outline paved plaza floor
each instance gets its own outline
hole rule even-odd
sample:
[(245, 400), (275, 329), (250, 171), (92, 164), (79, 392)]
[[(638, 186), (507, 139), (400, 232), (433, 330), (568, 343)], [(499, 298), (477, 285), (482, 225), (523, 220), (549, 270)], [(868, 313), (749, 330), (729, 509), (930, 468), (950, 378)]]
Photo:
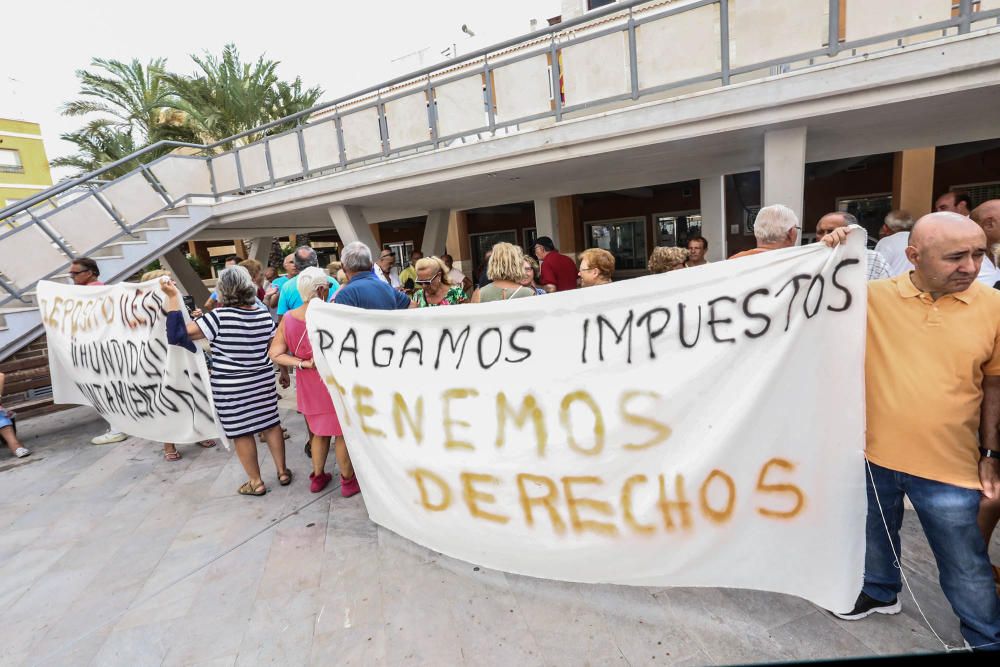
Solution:
[[(0, 454), (0, 610), (0, 664), (5, 665), (407, 665), (554, 665), (723, 664), (940, 651), (909, 595), (903, 592), (903, 614), (842, 623), (806, 601), (783, 595), (731, 589), (653, 588), (572, 584), (511, 575), (442, 556), (370, 523), (362, 495), (343, 500), (337, 488), (320, 496), (309, 493), (302, 418), (284, 409), (290, 467), (298, 474), (291, 487), (278, 487), (270, 458), (261, 453), (270, 492), (263, 498), (238, 497), (234, 491), (245, 478), (234, 452), (185, 445), (179, 462), (164, 462), (159, 444), (134, 438), (107, 447), (88, 444), (103, 426), (91, 409), (78, 408), (24, 422), (19, 429), (34, 455), (20, 461)], [(937, 585), (937, 570), (912, 510), (904, 523), (904, 568), (926, 615), (948, 645), (961, 645), (958, 625)]]

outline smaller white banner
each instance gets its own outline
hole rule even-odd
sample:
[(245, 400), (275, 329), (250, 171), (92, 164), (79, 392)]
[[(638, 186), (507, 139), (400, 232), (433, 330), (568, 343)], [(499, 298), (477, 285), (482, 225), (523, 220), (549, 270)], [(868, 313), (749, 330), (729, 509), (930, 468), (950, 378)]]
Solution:
[(128, 283), (104, 286), (79, 286), (43, 281), (38, 284), (39, 307), (48, 340), (49, 360), (54, 402), (62, 404), (92, 405), (115, 429), (131, 435), (161, 442), (185, 443), (221, 437), (215, 417), (205, 356), (200, 350), (195, 353), (167, 342), (165, 297), (158, 280), (138, 284)]

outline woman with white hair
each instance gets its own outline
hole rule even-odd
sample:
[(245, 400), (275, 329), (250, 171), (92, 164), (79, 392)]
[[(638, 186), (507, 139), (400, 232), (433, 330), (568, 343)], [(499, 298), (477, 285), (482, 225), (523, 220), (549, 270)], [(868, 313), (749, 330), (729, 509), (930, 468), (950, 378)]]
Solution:
[(298, 273), (297, 288), (303, 304), (285, 313), (270, 346), (269, 356), (275, 362), (283, 366), (296, 369), (296, 394), (298, 411), (304, 415), (311, 434), (310, 446), (313, 471), (310, 475), (312, 493), (320, 493), (333, 478), (325, 469), (331, 438), (335, 438), (335, 454), (341, 474), (341, 495), (348, 498), (360, 491), (347, 452), (342, 430), (328, 390), (314, 363), (314, 356), (306, 329), (306, 315), (315, 297), (326, 301), (331, 287), (325, 272), (317, 267), (309, 267)]
[(277, 406), (277, 396), (273, 367), (268, 355), (268, 346), (274, 331), (274, 325), (268, 312), (256, 306), (257, 287), (245, 267), (233, 266), (220, 272), (217, 287), (221, 305), (182, 329), (176, 325), (176, 318), (180, 317), (180, 302), (176, 286), (166, 280), (162, 286), (167, 298), (169, 343), (183, 345), (186, 341), (176, 333), (186, 331), (187, 340), (208, 339), (212, 353), (210, 378), (215, 406), (225, 435), (234, 441), (238, 457), (249, 478), (238, 490), (241, 495), (262, 496), (268, 491), (261, 478), (254, 435), (263, 431), (276, 468), (279, 483), (284, 486), (290, 485), (293, 475), (285, 466), (285, 449)]

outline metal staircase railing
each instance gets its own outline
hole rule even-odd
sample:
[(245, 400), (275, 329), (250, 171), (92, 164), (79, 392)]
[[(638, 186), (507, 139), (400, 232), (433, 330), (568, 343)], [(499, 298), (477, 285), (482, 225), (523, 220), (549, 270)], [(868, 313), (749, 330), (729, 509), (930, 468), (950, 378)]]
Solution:
[[(477, 140), (537, 122), (558, 122), (604, 109), (731, 83), (821, 65), (861, 47), (893, 48), (996, 25), (1000, 9), (983, 10), (970, 0), (960, 0), (958, 14), (950, 16), (950, 2), (915, 0), (913, 15), (900, 11), (873, 21), (849, 20), (841, 26), (840, 0), (797, 0), (793, 11), (781, 0), (782, 11), (760, 14), (759, 3), (740, 0), (631, 0), (404, 75), (208, 145), (160, 141), (109, 165), (0, 210), (0, 307), (26, 302), (37, 281), (63, 274), (73, 259), (135, 235), (146, 222), (186, 200), (244, 194), (372, 162), (446, 146), (455, 141)], [(849, 17), (882, 10), (869, 0), (845, 0)], [(100, 182), (109, 171), (136, 161), (141, 165), (110, 182)], [(176, 151), (144, 163), (148, 155), (168, 150)], [(815, 24), (816, 31), (801, 30), (802, 23)]]

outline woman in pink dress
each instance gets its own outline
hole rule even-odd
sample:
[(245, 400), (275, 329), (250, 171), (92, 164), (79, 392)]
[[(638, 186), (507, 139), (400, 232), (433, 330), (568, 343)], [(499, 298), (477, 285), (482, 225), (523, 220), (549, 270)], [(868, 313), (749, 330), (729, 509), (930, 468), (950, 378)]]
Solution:
[(341, 475), (341, 495), (348, 498), (360, 491), (347, 451), (340, 424), (327, 388), (315, 367), (311, 345), (306, 330), (306, 314), (314, 296), (327, 301), (331, 285), (325, 273), (317, 267), (308, 267), (295, 278), (303, 305), (287, 312), (282, 318), (269, 350), (269, 356), (276, 363), (296, 369), (296, 390), (298, 411), (304, 415), (312, 433), (311, 448), (313, 471), (310, 475), (312, 493), (318, 493), (328, 485), (332, 478), (325, 470), (331, 439), (335, 438), (335, 455)]

